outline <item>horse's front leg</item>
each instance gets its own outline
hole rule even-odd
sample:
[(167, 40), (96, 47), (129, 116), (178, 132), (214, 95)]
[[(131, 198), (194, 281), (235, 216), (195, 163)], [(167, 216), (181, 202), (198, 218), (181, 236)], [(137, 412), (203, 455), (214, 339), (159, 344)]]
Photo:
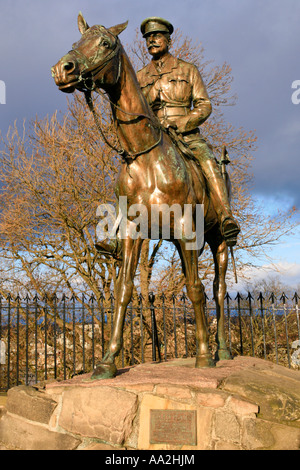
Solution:
[(133, 290), (134, 278), (140, 255), (141, 248), (143, 240), (139, 237), (136, 241), (131, 238), (128, 238), (122, 241), (122, 265), (119, 274), (116, 287), (116, 311), (114, 321), (112, 334), (107, 351), (101, 363), (97, 366), (92, 375), (92, 379), (103, 379), (115, 377), (117, 370), (115, 364), (115, 359), (119, 354), (121, 350), (123, 341), (123, 332), (125, 316), (127, 307), (131, 299)]

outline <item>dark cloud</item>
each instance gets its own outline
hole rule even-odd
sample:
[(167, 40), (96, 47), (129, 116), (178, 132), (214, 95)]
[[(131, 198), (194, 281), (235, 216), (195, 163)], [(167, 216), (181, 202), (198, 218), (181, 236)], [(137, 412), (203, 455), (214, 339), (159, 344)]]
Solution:
[(6, 105), (0, 105), (0, 128), (4, 134), (16, 119), (20, 122), (33, 118), (36, 114), (40, 117), (54, 113), (56, 109), (66, 110), (66, 96), (58, 92), (51, 77), (50, 68), (71, 46), (79, 37), (76, 23), (78, 11), (82, 10), (89, 24), (103, 23), (106, 27), (129, 19), (129, 26), (122, 36), (123, 43), (127, 44), (134, 40), (136, 29), (144, 18), (150, 16), (161, 16), (167, 18), (186, 35), (195, 40), (201, 40), (206, 51), (206, 59), (213, 59), (217, 63), (228, 62), (232, 67), (234, 79), (233, 90), (239, 98), (236, 106), (225, 110), (225, 117), (236, 126), (255, 131), (258, 137), (258, 148), (253, 169), (255, 177), (255, 191), (259, 194), (269, 196), (281, 194), (293, 204), (300, 206), (299, 175), (300, 105), (296, 106), (291, 101), (293, 80), (300, 80), (299, 43), (299, 28), (300, 4), (298, 0), (243, 0), (201, 0), (173, 0), (148, 2), (144, 0), (112, 0), (106, 4), (92, 0), (53, 0), (49, 1), (31, 0), (0, 0), (1, 13), (0, 22), (0, 79), (6, 83)]

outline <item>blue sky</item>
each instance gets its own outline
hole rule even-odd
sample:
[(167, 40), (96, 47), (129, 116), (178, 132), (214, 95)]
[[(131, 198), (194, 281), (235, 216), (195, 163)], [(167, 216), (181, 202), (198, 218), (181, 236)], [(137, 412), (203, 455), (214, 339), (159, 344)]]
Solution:
[[(56, 109), (64, 111), (66, 107), (66, 96), (58, 92), (49, 70), (80, 36), (77, 27), (77, 15), (81, 9), (89, 24), (102, 24), (108, 27), (129, 20), (128, 27), (121, 38), (124, 45), (134, 41), (136, 30), (144, 18), (151, 16), (160, 16), (167, 19), (194, 41), (201, 41), (204, 47), (206, 60), (214, 60), (216, 64), (230, 63), (234, 79), (232, 91), (239, 97), (236, 106), (226, 108), (224, 117), (235, 126), (255, 131), (258, 139), (253, 166), (254, 180), (253, 194), (264, 204), (266, 212), (272, 212), (280, 205), (287, 209), (293, 206), (300, 207), (299, 171), (300, 115), (300, 105), (292, 104), (292, 83), (300, 78), (299, 44), (300, 0), (183, 0), (111, 0), (107, 2), (96, 0), (0, 0), (0, 79), (6, 83), (6, 105), (0, 104), (0, 128), (3, 135), (16, 119), (21, 124), (24, 118), (28, 121), (36, 115), (40, 117), (53, 114)], [(274, 263), (284, 263), (290, 268), (284, 277), (290, 282), (300, 283), (300, 231), (293, 237), (286, 240), (272, 251)]]

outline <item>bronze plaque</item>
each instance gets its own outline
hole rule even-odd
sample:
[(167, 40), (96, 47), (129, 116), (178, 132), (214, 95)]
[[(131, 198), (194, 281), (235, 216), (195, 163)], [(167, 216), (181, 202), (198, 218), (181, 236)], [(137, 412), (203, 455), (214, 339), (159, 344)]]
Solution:
[(163, 444), (184, 445), (197, 445), (197, 414), (196, 410), (150, 410), (150, 444)]

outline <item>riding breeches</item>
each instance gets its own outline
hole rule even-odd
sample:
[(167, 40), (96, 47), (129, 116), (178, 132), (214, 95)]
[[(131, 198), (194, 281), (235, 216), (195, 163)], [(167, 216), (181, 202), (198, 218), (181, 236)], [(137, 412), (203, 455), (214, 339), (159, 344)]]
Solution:
[(232, 217), (232, 215), (226, 186), (220, 171), (219, 166), (209, 145), (201, 136), (198, 130), (184, 135), (183, 138), (185, 142), (189, 147), (193, 154), (197, 158), (207, 183), (210, 197), (212, 201), (221, 226), (225, 218)]

